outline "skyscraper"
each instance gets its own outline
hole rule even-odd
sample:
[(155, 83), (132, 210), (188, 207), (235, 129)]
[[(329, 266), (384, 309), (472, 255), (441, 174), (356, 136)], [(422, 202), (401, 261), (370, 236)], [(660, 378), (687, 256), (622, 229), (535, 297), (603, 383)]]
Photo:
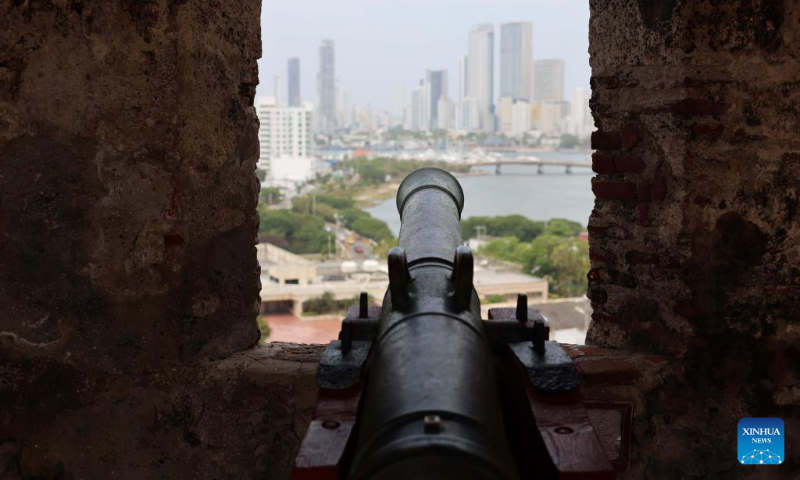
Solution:
[(288, 85), (287, 92), (288, 90), (287, 101), (289, 106), (301, 106), (300, 81), (300, 65), (299, 58), (294, 57), (288, 59), (287, 68), (287, 81)]
[(430, 100), (431, 92), (431, 84), (424, 80), (421, 80), (418, 87), (412, 91), (411, 98), (411, 129), (416, 130), (425, 131), (431, 129), (431, 104)]
[(584, 88), (578, 87), (573, 90), (570, 110), (570, 114), (567, 118), (565, 124), (566, 132), (581, 137), (585, 137), (589, 136), (594, 128), (592, 115), (589, 104), (590, 95)]
[(336, 88), (335, 65), (335, 51), (334, 40), (323, 40), (319, 48), (319, 68), (317, 80), (318, 92), (318, 116), (319, 120), (318, 127), (320, 132), (325, 133), (332, 133), (337, 128)]
[(426, 82), (429, 86), (430, 116), (429, 120), (431, 129), (437, 128), (438, 122), (438, 105), (439, 99), (448, 95), (447, 88), (447, 72), (443, 70), (426, 71)]
[(500, 66), (500, 97), (510, 97), (514, 100), (531, 101), (533, 48), (532, 22), (519, 22), (517, 23), (507, 23), (501, 25)]
[(470, 31), (469, 38), (469, 47), (467, 63), (467, 97), (474, 97), (477, 101), (480, 114), (480, 129), (485, 130), (494, 130), (493, 76), (494, 66), (493, 60), (494, 46), (494, 32), (492, 24), (480, 24)]
[(468, 61), (468, 57), (464, 55), (459, 61), (459, 80), (457, 100), (462, 100), (468, 96)]
[(560, 59), (547, 59), (545, 60), (536, 60), (534, 63), (534, 101), (539, 102), (563, 102), (564, 98), (564, 60)]

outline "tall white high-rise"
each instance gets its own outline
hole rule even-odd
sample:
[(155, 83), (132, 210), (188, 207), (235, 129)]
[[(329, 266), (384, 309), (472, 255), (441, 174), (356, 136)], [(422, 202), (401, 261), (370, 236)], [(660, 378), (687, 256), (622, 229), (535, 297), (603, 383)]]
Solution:
[(481, 111), (480, 104), (477, 98), (473, 97), (466, 97), (458, 102), (455, 107), (455, 119), (456, 123), (455, 128), (460, 131), (476, 131), (480, 129), (480, 117)]
[(455, 114), (455, 105), (450, 99), (445, 96), (439, 98), (437, 105), (437, 110), (438, 114), (436, 128), (446, 130), (453, 129), (456, 123)]
[(300, 91), (300, 65), (299, 58), (294, 57), (287, 60), (287, 103), (291, 106), (300, 106), (302, 102)]
[(580, 137), (588, 137), (594, 129), (592, 116), (589, 105), (589, 95), (583, 87), (578, 87), (573, 90), (571, 101), (570, 113), (565, 122), (565, 132)]
[(430, 99), (431, 93), (431, 85), (423, 80), (419, 84), (412, 92), (411, 99), (411, 120), (410, 125), (412, 130), (418, 130), (427, 131), (431, 126), (431, 103)]
[(283, 78), (280, 74), (274, 75), (273, 93), (275, 100), (275, 104), (279, 105), (283, 105), (287, 104), (285, 90), (283, 80)]
[(532, 78), (533, 46), (533, 27), (531, 22), (503, 23), (501, 29), (500, 56), (500, 97), (510, 97), (514, 100), (531, 101)]
[(494, 129), (494, 103), (493, 98), (494, 86), (493, 82), (494, 64), (494, 29), (492, 24), (480, 24), (469, 32), (469, 50), (467, 62), (467, 83), (466, 88), (467, 96), (477, 99), (480, 112), (480, 129), (490, 131)]
[(534, 61), (534, 101), (539, 102), (564, 102), (564, 59), (544, 59)]
[(318, 110), (318, 128), (321, 133), (331, 133), (337, 128), (337, 122), (335, 60), (335, 46), (333, 40), (323, 40), (319, 48), (319, 69), (317, 78)]
[(353, 114), (353, 107), (350, 102), (348, 93), (343, 89), (337, 87), (336, 92), (337, 103), (336, 104), (336, 124), (338, 128), (343, 128), (345, 129), (350, 128)]
[(258, 166), (269, 175), (272, 168), (272, 161), (278, 158), (311, 158), (313, 154), (312, 148), (313, 140), (311, 132), (312, 110), (307, 107), (295, 107), (279, 106), (271, 104), (260, 104), (257, 109), (257, 113), (260, 123), (259, 131), (260, 155)]
[(464, 55), (459, 61), (459, 88), (456, 100), (462, 100), (468, 96), (468, 88), (467, 90), (469, 72), (468, 74), (468, 57)]

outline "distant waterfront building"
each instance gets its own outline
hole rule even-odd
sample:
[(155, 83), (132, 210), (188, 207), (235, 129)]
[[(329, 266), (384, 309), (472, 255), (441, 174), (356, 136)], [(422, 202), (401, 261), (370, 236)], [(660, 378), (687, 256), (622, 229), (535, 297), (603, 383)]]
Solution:
[(301, 106), (300, 81), (300, 63), (299, 58), (294, 57), (288, 59), (287, 66), (287, 93), (288, 91), (287, 100), (289, 106)]
[(593, 120), (589, 106), (589, 95), (584, 88), (579, 87), (574, 89), (571, 99), (570, 115), (566, 118), (564, 132), (580, 137), (588, 137), (594, 129)]
[(275, 104), (280, 105), (286, 105), (285, 98), (286, 100), (285, 90), (285, 86), (283, 82), (283, 77), (279, 74), (274, 76), (273, 82), (273, 93)]
[(336, 77), (335, 74), (335, 49), (334, 40), (323, 40), (319, 48), (319, 69), (317, 78), (318, 100), (318, 130), (322, 133), (331, 133), (335, 131), (337, 127)]
[(455, 116), (455, 105), (450, 99), (445, 96), (439, 98), (437, 105), (437, 112), (438, 116), (435, 128), (447, 130), (455, 128), (456, 121)]
[(466, 88), (467, 96), (474, 98), (478, 101), (480, 113), (480, 129), (491, 132), (494, 128), (494, 103), (493, 99), (494, 85), (493, 81), (494, 65), (494, 29), (492, 24), (480, 24), (469, 32), (469, 51), (467, 61), (467, 83)]
[(564, 60), (560, 59), (545, 59), (534, 61), (534, 93), (533, 97), (535, 102), (564, 102)]
[(260, 153), (258, 166), (267, 172), (268, 177), (273, 175), (272, 162), (278, 158), (311, 159), (313, 154), (312, 146), (313, 140), (311, 132), (312, 118), (312, 110), (307, 107), (290, 107), (266, 104), (260, 104), (257, 109), (260, 125), (259, 131)]
[(431, 104), (430, 99), (431, 93), (430, 84), (423, 80), (416, 89), (412, 92), (411, 99), (411, 123), (410, 121), (411, 130), (426, 131), (430, 129), (431, 123), (430, 119), (431, 111)]
[(531, 115), (532, 128), (549, 135), (556, 135), (561, 133), (562, 122), (569, 110), (569, 103), (563, 102), (536, 102), (531, 105)]
[(455, 109), (456, 130), (463, 131), (476, 131), (480, 130), (481, 124), (480, 125), (481, 111), (480, 103), (476, 97), (466, 97), (457, 103)]
[(514, 100), (530, 101), (532, 85), (533, 39), (532, 31), (533, 27), (531, 22), (518, 22), (501, 24), (500, 67), (500, 97), (510, 97)]
[(508, 96), (501, 96), (498, 101), (497, 112), (499, 132), (504, 134), (511, 135), (513, 126), (513, 113), (514, 101), (512, 97)]
[(437, 128), (438, 122), (438, 103), (439, 99), (448, 95), (447, 80), (447, 74), (446, 70), (428, 70), (426, 73), (426, 83), (428, 84), (429, 94), (429, 100), (430, 104), (429, 109), (429, 127), (433, 129)]
[(346, 129), (350, 128), (354, 120), (355, 114), (354, 109), (350, 102), (348, 93), (344, 89), (338, 88), (336, 90), (336, 124), (337, 128)]
[(468, 96), (467, 86), (468, 84), (468, 57), (464, 55), (459, 61), (459, 77), (458, 94), (455, 100), (462, 100)]
[(532, 129), (531, 114), (531, 107), (529, 103), (525, 101), (518, 101), (514, 103), (512, 111), (512, 121), (511, 134), (514, 136), (521, 136), (528, 132)]

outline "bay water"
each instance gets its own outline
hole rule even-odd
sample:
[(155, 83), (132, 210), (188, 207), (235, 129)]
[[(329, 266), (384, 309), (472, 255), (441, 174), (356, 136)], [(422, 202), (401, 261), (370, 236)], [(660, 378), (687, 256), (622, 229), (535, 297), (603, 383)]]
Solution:
[[(533, 220), (546, 220), (554, 218), (564, 218), (578, 222), (585, 227), (594, 204), (590, 181), (593, 175), (589, 168), (572, 168), (572, 173), (567, 174), (563, 166), (543, 166), (543, 173), (539, 174), (537, 166), (525, 165), (502, 165), (500, 174), (496, 174), (494, 166), (474, 167), (484, 171), (484, 175), (459, 177), (465, 196), (465, 205), (462, 220), (473, 216), (495, 216), (519, 214)], [(386, 222), (395, 235), (399, 233), (400, 223), (394, 196), (372, 207), (364, 209), (374, 217)], [(537, 158), (568, 161), (588, 161), (588, 156), (581, 154), (555, 152), (535, 153)]]

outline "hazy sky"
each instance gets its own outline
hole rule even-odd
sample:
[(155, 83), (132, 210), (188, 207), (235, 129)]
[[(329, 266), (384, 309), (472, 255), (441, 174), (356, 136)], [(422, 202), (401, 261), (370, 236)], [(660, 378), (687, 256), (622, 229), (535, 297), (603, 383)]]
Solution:
[(566, 62), (565, 96), (569, 99), (573, 87), (588, 86), (590, 73), (588, 62), (588, 0), (264, 0), (262, 10), (263, 57), (259, 62), (260, 82), (258, 95), (272, 95), (275, 75), (281, 75), (285, 86), (287, 58), (295, 56), (300, 58), (302, 100), (316, 100), (316, 77), (318, 65), (318, 47), (322, 39), (334, 39), (336, 47), (336, 74), (340, 87), (347, 91), (352, 103), (399, 112), (399, 85), (404, 86), (406, 98), (428, 69), (447, 69), (450, 96), (455, 97), (458, 84), (458, 61), (467, 51), (469, 30), (477, 23), (493, 23), (495, 27), (495, 92), (499, 87), (499, 23), (518, 21), (533, 21), (534, 59), (563, 58)]

